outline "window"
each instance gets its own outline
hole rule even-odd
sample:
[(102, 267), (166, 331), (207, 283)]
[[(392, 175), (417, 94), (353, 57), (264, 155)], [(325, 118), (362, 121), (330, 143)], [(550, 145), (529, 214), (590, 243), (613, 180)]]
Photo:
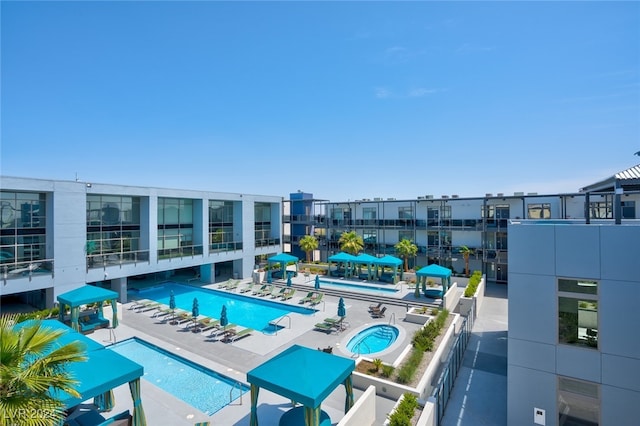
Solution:
[(413, 208), (411, 207), (399, 207), (398, 210), (398, 218), (401, 219), (413, 219)]
[(549, 203), (537, 203), (535, 204), (527, 204), (528, 214), (528, 219), (551, 219), (551, 209)]
[(367, 229), (363, 230), (363, 242), (366, 244), (373, 244), (377, 243), (377, 230), (371, 230)]
[(375, 220), (376, 218), (376, 208), (374, 207), (365, 207), (362, 209), (363, 219), (366, 220)]
[(622, 218), (625, 219), (636, 219), (635, 205), (635, 201), (623, 201), (621, 202), (622, 210)]
[(193, 199), (158, 198), (158, 254), (160, 258), (173, 257), (178, 257), (184, 254), (183, 248), (193, 247)]
[(398, 240), (401, 241), (405, 239), (412, 241), (414, 241), (414, 238), (413, 231), (399, 230), (398, 233)]
[(599, 426), (600, 408), (599, 385), (595, 383), (572, 379), (564, 377), (558, 377), (558, 424), (561, 426)]
[(256, 244), (257, 247), (265, 245), (269, 245), (269, 240), (271, 237), (271, 204), (267, 203), (255, 203), (254, 224), (254, 228)]
[(0, 193), (0, 225), (1, 229), (0, 238), (0, 264), (15, 264), (19, 267), (18, 263), (35, 260), (46, 259), (45, 245), (46, 237), (46, 193), (26, 193), (4, 191)]
[(234, 211), (234, 201), (209, 200), (209, 239), (210, 249), (215, 251), (236, 250), (234, 243), (234, 223), (233, 219)]
[(495, 217), (494, 206), (495, 205), (487, 205), (482, 207), (481, 212), (481, 217), (483, 218), (492, 219)]
[(598, 283), (590, 280), (564, 279), (558, 279), (558, 343), (574, 345), (597, 349), (598, 345)]
[(612, 212), (612, 205), (611, 201), (601, 201), (597, 202), (590, 202), (590, 206), (589, 210), (591, 219), (610, 219), (613, 217)]

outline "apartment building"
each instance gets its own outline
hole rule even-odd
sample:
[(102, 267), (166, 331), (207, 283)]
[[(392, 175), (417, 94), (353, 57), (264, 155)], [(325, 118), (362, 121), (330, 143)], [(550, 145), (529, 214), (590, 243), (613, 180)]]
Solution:
[(250, 277), (258, 258), (281, 252), (282, 216), (282, 197), (116, 185), (86, 182), (46, 180), (3, 176), (0, 180), (0, 276), (2, 280), (0, 295), (4, 301), (11, 298), (43, 308), (52, 306), (58, 295), (87, 283), (99, 284), (119, 292), (121, 301), (125, 300), (129, 280), (151, 275), (168, 278), (177, 273), (190, 274), (205, 282), (214, 282), (231, 277)]
[(640, 177), (640, 165), (625, 170), (574, 193), (558, 194), (544, 194), (516, 192), (511, 194), (498, 193), (475, 197), (461, 197), (457, 195), (419, 196), (415, 199), (403, 200), (377, 198), (340, 202), (313, 199), (313, 195), (301, 192), (290, 194), (290, 198), (284, 202), (284, 236), (285, 250), (303, 258), (304, 254), (296, 243), (305, 235), (315, 235), (319, 242), (319, 248), (313, 255), (314, 260), (325, 261), (330, 256), (340, 251), (338, 240), (344, 231), (356, 231), (364, 240), (364, 252), (377, 256), (395, 253), (394, 245), (406, 237), (418, 246), (417, 258), (409, 260), (411, 267), (437, 263), (460, 273), (464, 271), (464, 261), (459, 248), (465, 246), (473, 250), (470, 260), (470, 270), (483, 270), (489, 280), (506, 283), (509, 275), (509, 257), (508, 228), (509, 220), (532, 219), (554, 220), (565, 219), (602, 219), (615, 220), (615, 214), (620, 219), (634, 219), (640, 217), (640, 187), (633, 183)]

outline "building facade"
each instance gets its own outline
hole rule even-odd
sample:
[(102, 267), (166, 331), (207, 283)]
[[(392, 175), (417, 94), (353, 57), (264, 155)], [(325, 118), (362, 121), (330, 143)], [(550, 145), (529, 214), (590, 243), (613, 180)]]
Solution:
[[(508, 224), (510, 220), (531, 219), (555, 220), (560, 219), (614, 219), (616, 205), (620, 206), (620, 216), (625, 219), (640, 218), (640, 190), (629, 187), (617, 204), (615, 190), (611, 188), (600, 191), (542, 195), (532, 193), (490, 194), (480, 197), (461, 198), (455, 195), (436, 198), (429, 195), (410, 200), (383, 199), (379, 198), (340, 202), (314, 200), (310, 193), (304, 200), (293, 198), (301, 194), (291, 194), (291, 198), (284, 202), (284, 234), (285, 250), (297, 255), (302, 253), (296, 243), (306, 235), (313, 235), (319, 240), (319, 248), (313, 255), (314, 260), (325, 261), (332, 255), (340, 251), (338, 240), (343, 232), (354, 231), (363, 238), (364, 252), (376, 256), (395, 253), (395, 244), (406, 238), (418, 246), (418, 253), (415, 259), (410, 259), (410, 266), (419, 267), (434, 263), (448, 267), (459, 273), (464, 272), (464, 260), (460, 250), (463, 245), (472, 250), (469, 261), (470, 269), (483, 271), (488, 280), (507, 283), (509, 270)], [(294, 210), (295, 206), (305, 206), (303, 211)]]
[(13, 297), (38, 307), (51, 307), (57, 295), (88, 283), (98, 283), (119, 292), (122, 301), (126, 300), (128, 280), (151, 274), (169, 277), (177, 272), (191, 273), (202, 281), (211, 282), (231, 277), (250, 277), (258, 259), (281, 251), (282, 217), (282, 197), (115, 185), (69, 181), (58, 181), (9, 177), (1, 177), (0, 272), (3, 282), (0, 289), (1, 297)]
[(640, 221), (621, 219), (620, 224), (610, 221), (512, 221), (509, 227), (509, 281), (507, 403), (508, 425), (637, 425), (637, 408), (640, 401), (640, 343), (635, 315), (640, 299), (640, 275), (636, 269), (640, 256)]

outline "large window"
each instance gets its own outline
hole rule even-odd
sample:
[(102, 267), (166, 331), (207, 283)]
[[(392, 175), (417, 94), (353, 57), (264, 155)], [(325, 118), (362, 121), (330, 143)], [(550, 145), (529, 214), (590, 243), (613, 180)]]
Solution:
[(186, 255), (201, 254), (201, 247), (194, 253), (193, 228), (193, 199), (158, 198), (158, 254), (160, 258), (179, 257)]
[(404, 230), (399, 230), (398, 233), (398, 240), (401, 241), (405, 239), (412, 241), (416, 240), (415, 239), (414, 236), (414, 232), (409, 230), (410, 231)]
[(235, 246), (241, 242), (234, 242), (234, 229), (233, 227), (234, 205), (233, 201), (225, 201), (209, 200), (209, 242), (211, 250), (218, 251), (232, 250), (242, 248)]
[(625, 219), (636, 219), (636, 205), (635, 201), (623, 201), (621, 202), (622, 212), (622, 218)]
[(551, 210), (550, 203), (535, 203), (533, 204), (528, 204), (527, 209), (528, 219), (551, 219)]
[(255, 214), (254, 218), (255, 226), (255, 239), (257, 247), (275, 244), (275, 241), (271, 241), (271, 229), (272, 225), (271, 220), (271, 204), (267, 203), (255, 203)]
[(593, 219), (610, 219), (613, 217), (612, 210), (612, 201), (598, 201), (596, 202), (590, 202), (589, 206), (590, 218)]
[(589, 280), (567, 279), (558, 279), (558, 343), (574, 345), (597, 349), (598, 345), (598, 282)]
[(398, 218), (401, 219), (413, 219), (413, 208), (409, 206), (404, 206), (406, 207), (399, 207), (398, 210)]
[(88, 267), (99, 267), (107, 263), (118, 263), (124, 261), (148, 260), (148, 256), (137, 252), (140, 250), (140, 198), (128, 196), (88, 194), (86, 202), (87, 234), (86, 251)]
[(375, 220), (376, 218), (376, 208), (374, 207), (365, 207), (362, 209), (363, 219), (368, 220)]
[(46, 194), (40, 193), (17, 192), (1, 191), (0, 196), (0, 263), (6, 266), (14, 264), (10, 267), (24, 266), (25, 262), (47, 258), (45, 250), (46, 232)]
[(564, 377), (558, 377), (558, 422), (559, 426), (595, 426), (599, 425), (600, 409), (600, 398), (599, 385), (595, 383), (572, 379)]

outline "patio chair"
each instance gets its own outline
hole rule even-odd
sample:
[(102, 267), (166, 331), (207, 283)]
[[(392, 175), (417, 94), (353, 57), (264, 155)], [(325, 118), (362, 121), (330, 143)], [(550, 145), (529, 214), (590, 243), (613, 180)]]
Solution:
[(252, 291), (252, 295), (258, 295), (269, 287), (269, 284), (265, 284), (260, 287), (256, 289), (254, 286), (254, 289)]
[(216, 319), (208, 318), (209, 317), (198, 320), (198, 321), (201, 326), (198, 331), (202, 332), (207, 331), (216, 328), (220, 327), (219, 326), (220, 321)]
[(209, 336), (216, 336), (224, 333), (228, 331), (233, 330), (237, 327), (237, 325), (233, 323), (228, 324), (226, 327), (222, 327), (219, 323), (211, 331)]
[(228, 279), (228, 280), (223, 282), (219, 284), (217, 288), (220, 289), (225, 289), (230, 285), (234, 282), (233, 281), (232, 279)]
[(325, 323), (330, 324), (338, 330), (340, 331), (344, 330), (345, 326), (345, 324), (344, 317), (340, 317), (336, 316), (335, 317), (325, 318), (324, 321)]
[(252, 283), (248, 283), (246, 286), (239, 288), (239, 292), (242, 293), (246, 293), (252, 291), (254, 288), (254, 284)]
[(254, 330), (251, 328), (246, 328), (238, 332), (234, 332), (229, 335), (225, 341), (225, 342), (230, 343), (232, 343), (243, 338), (248, 336), (253, 333)]
[(331, 333), (334, 329), (334, 326), (325, 322), (321, 322), (323, 323), (317, 323), (314, 325), (314, 329), (323, 331)]
[(259, 292), (258, 296), (263, 297), (264, 297), (272, 293), (274, 289), (274, 286), (272, 285), (267, 285), (266, 288)]
[(385, 306), (379, 311), (372, 312), (371, 314), (373, 318), (381, 318), (385, 316), (386, 306)]
[(160, 308), (162, 304), (158, 302), (149, 302), (151, 303), (147, 303), (143, 306), (136, 309), (136, 313), (146, 312)]
[(161, 305), (157, 307), (157, 309), (151, 316), (151, 318), (158, 318), (171, 314), (173, 310), (167, 305), (161, 304)]
[(225, 287), (225, 290), (231, 291), (235, 291), (239, 285), (240, 283), (240, 281), (238, 280), (234, 280)]
[(324, 294), (325, 293), (320, 292), (318, 293), (316, 293), (315, 297), (313, 297), (310, 301), (310, 305), (313, 306), (317, 305), (318, 304), (322, 301)]
[(285, 301), (291, 299), (295, 293), (296, 291), (296, 289), (292, 288), (286, 288), (284, 293), (282, 294), (281, 299), (281, 300)]
[(276, 287), (271, 294), (271, 298), (273, 298), (273, 299), (282, 297), (286, 291), (287, 287), (279, 288)]
[(309, 293), (304, 297), (300, 299), (299, 303), (301, 304), (309, 302), (314, 296), (316, 292), (312, 291), (311, 292), (307, 292)]
[(384, 303), (380, 302), (376, 305), (370, 305), (369, 308), (369, 312), (371, 312), (380, 310), (383, 304)]
[(139, 308), (143, 307), (147, 304), (155, 302), (149, 299), (140, 299), (132, 302), (128, 309), (131, 310), (136, 310)]

